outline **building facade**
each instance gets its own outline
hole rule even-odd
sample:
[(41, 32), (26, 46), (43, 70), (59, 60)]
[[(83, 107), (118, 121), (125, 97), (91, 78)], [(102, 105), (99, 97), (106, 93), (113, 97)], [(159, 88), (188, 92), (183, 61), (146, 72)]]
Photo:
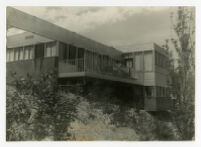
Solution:
[(57, 77), (61, 84), (67, 84), (70, 79), (90, 78), (108, 80), (106, 81), (118, 82), (126, 85), (130, 85), (133, 87), (131, 92), (134, 98), (136, 96), (143, 100), (145, 110), (150, 111), (169, 110), (171, 107), (171, 101), (169, 97), (168, 86), (168, 72), (166, 68), (168, 61), (167, 52), (162, 48), (156, 44), (153, 44), (149, 49), (136, 49), (132, 52), (124, 53), (112, 47), (107, 46), (55, 25), (12, 8), (7, 8), (7, 24), (8, 28), (14, 27), (25, 30), (27, 32), (7, 37), (7, 81), (9, 81), (9, 77), (14, 71), (19, 77), (24, 77), (28, 74), (32, 76), (36, 79), (40, 74), (52, 71), (57, 71)]

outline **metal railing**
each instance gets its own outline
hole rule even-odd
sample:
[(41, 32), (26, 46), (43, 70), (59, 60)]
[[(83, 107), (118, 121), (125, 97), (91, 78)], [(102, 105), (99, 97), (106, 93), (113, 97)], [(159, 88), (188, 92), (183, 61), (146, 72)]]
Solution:
[(65, 71), (64, 69), (61, 71), (66, 72), (80, 72), (84, 71), (84, 59), (66, 59), (68, 60), (64, 60), (60, 61), (61, 67), (61, 68), (65, 68)]
[(81, 72), (85, 71), (95, 73), (99, 73), (104, 75), (108, 75), (117, 77), (126, 78), (131, 78), (131, 70), (127, 67), (123, 65), (112, 65), (114, 66), (108, 65), (103, 65), (99, 64), (98, 66), (96, 65), (87, 65), (87, 62), (82, 58), (79, 59), (68, 59), (63, 61), (65, 62), (62, 62), (66, 64), (67, 65), (63, 68), (68, 68), (67, 72)]

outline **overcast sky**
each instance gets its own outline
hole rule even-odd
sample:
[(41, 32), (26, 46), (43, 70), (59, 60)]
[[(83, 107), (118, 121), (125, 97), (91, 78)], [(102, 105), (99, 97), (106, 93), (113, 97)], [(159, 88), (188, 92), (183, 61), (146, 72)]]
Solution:
[[(54, 23), (67, 29), (81, 34), (87, 37), (110, 46), (113, 46), (125, 51), (125, 50), (129, 50), (133, 47), (137, 45), (150, 44), (148, 43), (155, 42), (160, 44), (164, 43), (164, 40), (171, 37), (170, 12), (175, 11), (176, 7), (14, 7), (20, 10), (48, 21)], [(10, 30), (9, 33), (10, 34), (16, 33), (16, 30)]]

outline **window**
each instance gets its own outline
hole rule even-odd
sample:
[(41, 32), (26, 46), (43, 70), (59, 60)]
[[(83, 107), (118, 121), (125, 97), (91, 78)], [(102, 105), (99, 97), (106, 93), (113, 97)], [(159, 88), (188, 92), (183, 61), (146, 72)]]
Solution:
[(55, 55), (57, 55), (56, 48), (56, 43), (55, 42), (51, 42), (46, 44), (45, 53), (45, 57), (57, 56)]
[(54, 42), (52, 43), (51, 44), (52, 52), (52, 56), (57, 56), (57, 52), (56, 43)]
[(10, 60), (10, 49), (7, 49), (6, 52), (6, 61), (9, 62)]
[(10, 49), (10, 61), (14, 61), (14, 50), (12, 49)]
[(18, 49), (20, 50), (19, 53), (19, 60), (23, 60), (24, 59), (24, 55), (23, 48)]
[(34, 57), (34, 46), (31, 46), (29, 49), (29, 59), (33, 59)]
[(161, 95), (160, 91), (160, 87), (157, 87), (157, 97), (160, 97)]
[(18, 61), (19, 57), (19, 49), (18, 48), (14, 48), (14, 61)]
[(34, 46), (26, 46), (24, 49), (24, 58), (25, 60), (32, 59), (33, 59), (33, 54)]
[(76, 57), (76, 47), (75, 47), (71, 45), (69, 47), (69, 59), (75, 59)]
[(152, 71), (153, 69), (153, 64), (152, 60), (153, 54), (152, 56), (152, 51), (148, 51), (150, 52), (145, 52), (144, 55), (144, 70), (147, 71)]
[(26, 47), (24, 50), (24, 58), (25, 60), (29, 59), (29, 48)]
[(168, 89), (165, 87), (157, 87), (156, 91), (157, 93), (157, 97), (164, 97), (169, 95)]
[(165, 68), (166, 68), (167, 65), (168, 67), (168, 60), (166, 56), (157, 52), (155, 52), (155, 61), (156, 63), (155, 64), (160, 67)]
[(145, 87), (145, 95), (149, 97), (155, 96), (154, 95), (154, 87), (148, 86), (149, 87)]
[(127, 59), (126, 62), (126, 67), (131, 68), (133, 67), (133, 59)]
[(63, 43), (60, 42), (59, 45), (59, 56), (60, 60), (65, 60), (67, 57), (67, 45)]
[(44, 44), (39, 44), (35, 46), (35, 56), (36, 60), (38, 58), (43, 58), (44, 56)]
[(51, 47), (47, 45), (45, 49), (45, 57), (49, 57), (52, 56), (52, 51)]
[(78, 58), (84, 58), (84, 49), (82, 48), (78, 48)]

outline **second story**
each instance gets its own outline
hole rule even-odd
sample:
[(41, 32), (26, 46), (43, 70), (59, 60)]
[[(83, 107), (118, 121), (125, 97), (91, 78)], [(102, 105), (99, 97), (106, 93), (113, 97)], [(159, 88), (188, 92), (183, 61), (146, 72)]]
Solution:
[[(110, 80), (142, 85), (149, 86), (167, 86), (167, 74), (166, 66), (168, 59), (166, 52), (159, 46), (155, 44), (149, 48), (135, 48), (132, 52), (124, 53), (112, 47), (105, 45), (73, 32), (41, 19), (12, 8), (8, 8), (8, 19), (7, 17), (8, 28), (13, 27), (23, 29), (25, 33), (7, 37), (7, 61), (10, 66), (6, 69), (15, 69), (20, 72), (22, 70), (31, 73), (39, 73), (42, 71), (48, 71), (54, 68), (57, 68), (59, 78), (73, 77), (78, 76), (88, 76)], [(19, 19), (24, 21), (19, 21)]]
[[(80, 47), (79, 44), (70, 44), (66, 43), (56, 40), (51, 39), (29, 32), (22, 33), (10, 36), (7, 37), (7, 62), (8, 72), (10, 68), (18, 73), (21, 71), (27, 72), (31, 74), (38, 73), (45, 71), (49, 71), (55, 69), (58, 71), (58, 78), (66, 78), (78, 76), (89, 76), (102, 78), (107, 79), (113, 79), (117, 81), (121, 81), (133, 82), (129, 75), (128, 68), (124, 64), (121, 55), (123, 53), (111, 47), (107, 47), (107, 50), (100, 47), (98, 51), (91, 46), (91, 48)], [(94, 41), (94, 46), (99, 46), (95, 43)], [(85, 44), (89, 43), (87, 39)]]
[(124, 53), (123, 56), (126, 66), (129, 67), (131, 72), (130, 75), (136, 79), (142, 84), (146, 86), (160, 86), (165, 87), (167, 86), (168, 74), (167, 65), (168, 67), (168, 54), (166, 50), (155, 43), (151, 44), (147, 47), (141, 47), (133, 49), (133, 51)]

